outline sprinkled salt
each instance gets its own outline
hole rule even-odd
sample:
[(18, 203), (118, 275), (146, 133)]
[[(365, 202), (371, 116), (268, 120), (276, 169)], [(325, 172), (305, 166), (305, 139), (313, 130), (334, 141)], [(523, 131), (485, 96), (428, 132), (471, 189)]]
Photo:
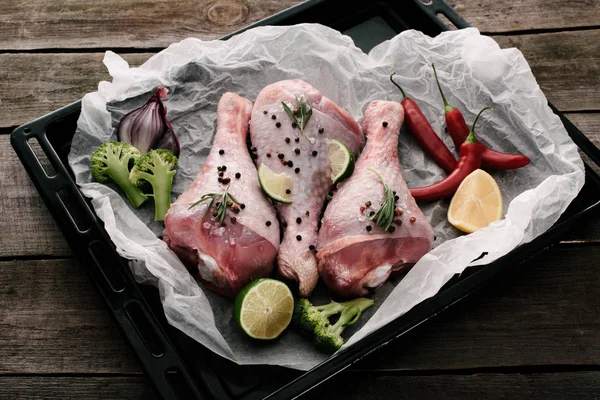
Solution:
[(212, 225), (211, 223), (207, 222), (206, 221), (203, 225), (204, 228), (206, 229), (210, 229)]
[(217, 230), (216, 235), (218, 236), (222, 236), (225, 232), (225, 227), (221, 227)]

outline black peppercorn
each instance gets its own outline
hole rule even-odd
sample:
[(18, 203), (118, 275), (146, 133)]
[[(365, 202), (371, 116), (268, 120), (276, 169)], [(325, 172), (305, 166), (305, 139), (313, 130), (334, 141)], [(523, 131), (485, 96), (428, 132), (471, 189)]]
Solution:
[(391, 226), (388, 228), (388, 232), (393, 233), (395, 231), (395, 227), (394, 226)]
[(319, 134), (323, 134), (324, 132), (324, 128), (320, 128), (318, 131)]
[(278, 122), (275, 124), (277, 128), (280, 128), (281, 127), (281, 123), (279, 122)]
[(291, 190), (290, 189), (286, 189), (286, 194), (290, 194), (291, 192)]
[(235, 175), (236, 179), (240, 179), (241, 175), (238, 171)]
[(223, 165), (221, 168), (222, 171), (226, 171), (227, 169), (226, 165)]
[(287, 222), (283, 221), (282, 224), (283, 228), (286, 228), (287, 226)]
[(388, 126), (388, 122), (387, 121), (383, 121), (382, 123), (383, 127), (387, 127)]
[(291, 124), (292, 128), (294, 128), (294, 130), (297, 126), (297, 125), (295, 122)]
[(283, 159), (284, 158), (284, 154), (280, 153), (279, 152), (278, 157), (279, 159)]
[(232, 224), (235, 224), (237, 220), (236, 221), (236, 217), (231, 217), (230, 220)]
[(370, 211), (369, 215), (371, 218), (374, 214), (375, 216), (375, 211)]
[(315, 150), (312, 151), (312, 156), (315, 157), (317, 156), (318, 152)]
[(303, 220), (299, 217), (298, 218), (297, 216), (296, 221), (299, 225), (302, 221)]
[(240, 208), (242, 209), (246, 209), (244, 208), (246, 207), (244, 203), (242, 203), (241, 205), (240, 203)]
[(271, 118), (271, 119), (275, 120), (277, 118), (276, 115), (272, 115)]
[(302, 239), (301, 235), (297, 235), (296, 238), (298, 241), (301, 241)]
[(314, 245), (310, 245), (309, 248), (309, 250), (314, 251), (315, 250), (315, 246)]
[(300, 154), (300, 149), (299, 148), (295, 148), (294, 150), (295, 154), (298, 154), (296, 155)]
[(288, 162), (287, 160), (287, 166), (289, 167), (293, 167), (293, 163), (290, 159)]
[(259, 156), (255, 153), (251, 153), (251, 158), (253, 159), (257, 159), (258, 157)]
[(271, 221), (266, 221), (266, 226), (271, 226)]
[(267, 153), (266, 155), (268, 159), (269, 158), (271, 157), (271, 153)]
[(295, 168), (295, 172), (297, 175), (300, 171), (300, 168), (298, 167)]
[(220, 149), (219, 152), (220, 155), (222, 155), (226, 152), (222, 149)]
[(399, 196), (397, 194), (395, 197), (394, 195), (394, 200), (397, 201), (399, 200)]
[(299, 137), (297, 137), (294, 139), (297, 144), (300, 140)]
[(372, 226), (371, 225), (367, 225), (366, 228), (366, 230), (370, 232), (372, 230)]
[(286, 143), (290, 143), (290, 138), (288, 137), (286, 137), (285, 140)]
[(268, 112), (267, 110), (264, 110), (263, 113), (264, 114), (266, 115)]

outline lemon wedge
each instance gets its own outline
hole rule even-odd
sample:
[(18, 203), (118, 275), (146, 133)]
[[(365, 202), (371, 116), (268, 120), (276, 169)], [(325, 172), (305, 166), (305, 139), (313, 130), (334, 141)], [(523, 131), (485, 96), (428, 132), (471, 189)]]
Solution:
[(467, 233), (471, 233), (486, 226), (495, 221), (502, 219), (503, 203), (501, 192), (496, 182), (492, 176), (481, 169), (477, 169), (466, 177), (459, 186), (450, 203), (448, 211), (448, 221), (459, 230)]

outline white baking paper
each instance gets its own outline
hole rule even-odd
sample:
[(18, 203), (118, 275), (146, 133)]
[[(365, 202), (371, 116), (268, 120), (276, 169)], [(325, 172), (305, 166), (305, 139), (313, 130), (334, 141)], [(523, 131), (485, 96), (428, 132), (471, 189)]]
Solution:
[[(244, 336), (235, 324), (232, 314), (232, 302), (203, 289), (189, 274), (177, 258), (157, 236), (161, 234), (162, 224), (153, 221), (153, 205), (151, 201), (134, 211), (115, 186), (93, 183), (90, 176), (90, 154), (100, 143), (116, 138), (115, 127), (123, 114), (142, 105), (158, 85), (165, 85), (169, 89), (168, 117), (181, 142), (181, 155), (173, 193), (174, 199), (187, 188), (203, 164), (214, 135), (217, 102), (225, 91), (233, 91), (253, 101), (263, 87), (278, 80), (296, 78), (306, 80), (351, 113), (359, 122), (368, 103), (379, 99), (401, 101), (401, 94), (389, 81), (389, 73), (396, 71), (398, 81), (417, 102), (437, 132), (443, 132), (443, 108), (430, 65), (435, 62), (448, 101), (462, 111), (470, 124), (478, 110), (492, 104), (495, 111), (484, 114), (477, 128), (480, 140), (496, 149), (508, 152), (522, 152), (531, 158), (532, 163), (523, 169), (493, 173), (503, 193), (505, 218), (473, 234), (463, 236), (446, 221), (447, 202), (438, 202), (423, 207), (437, 235), (434, 248), (402, 279), (388, 282), (375, 294), (376, 306), (368, 310), (357, 324), (346, 331), (351, 336), (345, 346), (354, 343), (436, 293), (452, 277), (471, 265), (489, 263), (549, 229), (579, 192), (584, 182), (583, 163), (558, 117), (553, 114), (523, 55), (517, 49), (501, 49), (491, 38), (483, 36), (474, 28), (443, 33), (433, 39), (417, 31), (406, 31), (376, 47), (367, 55), (355, 46), (350, 38), (321, 25), (305, 24), (291, 27), (263, 27), (250, 30), (226, 41), (206, 41), (187, 39), (172, 45), (137, 68), (130, 68), (124, 60), (112, 52), (107, 52), (104, 61), (113, 80), (99, 83), (98, 91), (85, 96), (69, 160), (83, 193), (88, 196), (121, 255), (131, 260), (131, 267), (138, 281), (158, 287), (166, 316), (171, 324), (216, 353), (240, 364), (271, 364), (306, 370), (327, 358), (293, 329), (288, 329), (280, 339), (267, 343), (257, 343)], [(411, 137), (402, 132), (399, 149), (405, 178), (411, 188), (431, 184), (444, 176), (440, 168), (427, 158)], [(449, 135), (442, 135), (449, 148), (454, 149)], [(328, 296), (321, 286), (318, 291), (322, 300)], [(483, 252), (489, 253), (479, 261), (470, 263)]]

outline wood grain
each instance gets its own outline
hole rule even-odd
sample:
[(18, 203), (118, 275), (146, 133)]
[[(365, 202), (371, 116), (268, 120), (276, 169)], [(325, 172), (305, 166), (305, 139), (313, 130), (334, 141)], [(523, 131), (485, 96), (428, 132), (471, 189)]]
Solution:
[(43, 376), (29, 377), (0, 377), (0, 392), (3, 399), (52, 400), (103, 400), (107, 399), (122, 400), (152, 400), (157, 398), (147, 378), (143, 376), (131, 376), (121, 377), (117, 376), (107, 377), (96, 377), (92, 376), (80, 377), (47, 377)]
[[(143, 0), (125, 4), (116, 0), (97, 2), (91, 0), (79, 1), (51, 1), (36, 0), (5, 2), (0, 5), (0, 50), (108, 48), (162, 48), (187, 37), (196, 37), (207, 40), (217, 38), (299, 3), (299, 0), (202, 0), (196, 1), (186, 0), (178, 2)], [(502, 32), (532, 29), (553, 29), (598, 25), (600, 18), (600, 9), (594, 0), (575, 0), (567, 2), (560, 0), (522, 0), (518, 2), (510, 0), (487, 1), (473, 0), (448, 1), (467, 22), (485, 32)]]
[(503, 47), (516, 47), (521, 51), (529, 64), (536, 79), (548, 99), (561, 111), (598, 110), (600, 106), (600, 64), (599, 60), (600, 48), (600, 29), (583, 32), (579, 31), (551, 33), (532, 35), (504, 36), (497, 36), (493, 38)]
[[(59, 54), (0, 54), (0, 127), (8, 127), (22, 124), (82, 98), (86, 93), (96, 90), (98, 82), (110, 78), (102, 62), (103, 53), (63, 53)], [(600, 91), (596, 90), (600, 85), (600, 29), (582, 32), (568, 32), (537, 35), (525, 35), (494, 38), (504, 47), (516, 47), (521, 50), (530, 64), (539, 84), (549, 100), (562, 111), (593, 110), (600, 111)], [(127, 54), (123, 56), (132, 66), (139, 65), (149, 58), (152, 54)]]
[(43, 201), (10, 144), (8, 135), (0, 135), (0, 194), (0, 233), (0, 257), (30, 256), (39, 255), (65, 256), (71, 254), (69, 247)]
[[(523, 266), (521, 271), (504, 280), (498, 280), (479, 298), (451, 311), (407, 341), (394, 342), (353, 367), (363, 370), (451, 370), (480, 367), (535, 365), (600, 365), (600, 291), (600, 269), (591, 267), (600, 257), (600, 247), (560, 248), (550, 250)], [(124, 373), (140, 371), (138, 365), (81, 268), (72, 260), (0, 262), (0, 360), (0, 373)]]
[[(110, 78), (102, 61), (105, 53), (63, 53), (59, 54), (0, 54), (0, 127), (7, 127), (21, 125), (80, 99), (87, 93), (95, 91), (99, 82)], [(132, 66), (140, 65), (153, 54), (127, 54), (122, 57)]]
[(344, 373), (314, 390), (301, 399), (342, 399), (349, 400), (392, 399), (442, 399), (446, 400), (481, 399), (491, 400), (514, 399), (562, 400), (566, 399), (596, 400), (600, 389), (600, 372), (574, 372), (570, 373), (497, 374), (449, 375), (415, 376), (382, 376), (358, 373)]
[(75, 48), (152, 48), (165, 47), (172, 43), (188, 37), (197, 37), (205, 40), (218, 38), (285, 9), (300, 2), (299, 0), (276, 1), (272, 0), (187, 0), (174, 2), (166, 1), (140, 0), (132, 3), (113, 0), (98, 2), (93, 0), (75, 1), (53, 1), (33, 0), (35, 1), (3, 2), (0, 8), (0, 49)]
[(600, 19), (600, 8), (595, 0), (575, 0), (567, 2), (560, 0), (522, 0), (518, 1), (510, 0), (485, 1), (477, 0), (445, 0), (471, 25), (477, 27), (484, 32), (503, 32), (529, 30), (536, 30), (593, 26), (598, 26)]
[(139, 372), (140, 367), (102, 301), (82, 268), (74, 260), (42, 260), (0, 262), (0, 360), (0, 374), (25, 373), (81, 373), (85, 372), (110, 373)]

